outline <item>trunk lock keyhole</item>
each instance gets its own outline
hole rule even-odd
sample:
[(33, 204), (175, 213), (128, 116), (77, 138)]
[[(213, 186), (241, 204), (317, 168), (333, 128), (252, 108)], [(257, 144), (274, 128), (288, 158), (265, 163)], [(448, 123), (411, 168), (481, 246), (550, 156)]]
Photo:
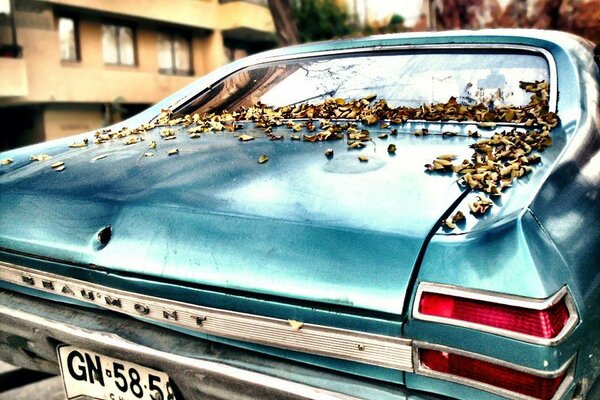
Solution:
[(111, 238), (112, 234), (112, 228), (109, 226), (103, 228), (98, 232), (97, 237), (98, 242), (102, 247), (106, 246), (109, 242)]

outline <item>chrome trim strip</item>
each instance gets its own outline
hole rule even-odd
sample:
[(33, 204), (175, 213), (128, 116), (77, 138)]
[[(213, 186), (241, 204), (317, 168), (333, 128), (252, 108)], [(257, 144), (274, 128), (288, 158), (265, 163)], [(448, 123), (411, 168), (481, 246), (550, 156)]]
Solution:
[[(42, 338), (46, 335), (56, 338), (65, 339), (79, 346), (103, 353), (110, 349), (110, 356), (133, 358), (133, 362), (143, 363), (148, 360), (152, 360), (155, 366), (167, 365), (180, 371), (190, 379), (198, 379), (199, 383), (210, 391), (210, 387), (216, 383), (238, 385), (251, 388), (258, 386), (274, 393), (270, 399), (278, 398), (282, 395), (288, 395), (284, 398), (292, 398), (316, 400), (358, 400), (358, 398), (324, 389), (248, 370), (222, 363), (178, 355), (162, 351), (133, 342), (114, 334), (95, 331), (49, 319), (29, 312), (13, 309), (0, 304), (0, 316), (14, 324), (31, 327), (31, 331), (41, 331), (33, 334)], [(251, 399), (251, 394), (244, 398)]]
[(300, 352), (369, 364), (404, 371), (413, 371), (412, 348), (410, 340), (398, 337), (393, 337), (310, 324), (304, 324), (298, 329), (294, 329), (287, 320), (273, 318), (200, 306), (133, 293), (20, 266), (0, 261), (0, 280), (39, 291), (73, 299), (142, 319), (149, 320), (210, 335)]
[(574, 379), (576, 354), (574, 355), (558, 369), (553, 371), (545, 371), (537, 370), (479, 354), (435, 344), (417, 341), (413, 341), (413, 356), (415, 363), (415, 373), (421, 375), (444, 380), (472, 387), (511, 399), (516, 400), (539, 400), (539, 399), (514, 392), (488, 384), (465, 378), (432, 370), (421, 364), (419, 353), (419, 349), (428, 349), (440, 351), (463, 356), (483, 361), (529, 374), (538, 376), (544, 378), (553, 378), (558, 376), (568, 369), (567, 374), (561, 383), (551, 400), (556, 400), (561, 399), (564, 394), (570, 387)]
[[(546, 346), (555, 346), (561, 343), (573, 330), (579, 321), (579, 317), (573, 300), (566, 286), (562, 287), (558, 292), (546, 299), (537, 299), (504, 294), (473, 289), (468, 289), (444, 284), (421, 282), (418, 287), (413, 307), (413, 318), (421, 320), (452, 325), (499, 335), (530, 343)], [(554, 338), (548, 339), (471, 322), (424, 314), (419, 311), (420, 300), (424, 292), (435, 293), (475, 300), (535, 310), (543, 310), (556, 304), (564, 298), (570, 316), (560, 333)]]
[[(308, 52), (308, 53), (277, 56), (268, 57), (253, 64), (245, 65), (213, 81), (208, 87), (212, 86), (229, 76), (249, 67), (255, 67), (276, 62), (297, 60), (334, 55), (344, 55), (373, 52), (378, 53), (382, 53), (398, 51), (431, 50), (479, 49), (502, 50), (514, 50), (525, 51), (542, 55), (547, 60), (550, 82), (549, 105), (549, 111), (556, 112), (558, 104), (557, 73), (556, 62), (550, 51), (543, 48), (527, 45), (499, 43), (473, 43), (467, 44), (448, 43), (444, 44), (414, 45), (369, 46), (357, 48)], [(207, 88), (200, 88), (199, 90), (181, 99), (170, 108), (174, 110), (182, 106), (188, 101)]]

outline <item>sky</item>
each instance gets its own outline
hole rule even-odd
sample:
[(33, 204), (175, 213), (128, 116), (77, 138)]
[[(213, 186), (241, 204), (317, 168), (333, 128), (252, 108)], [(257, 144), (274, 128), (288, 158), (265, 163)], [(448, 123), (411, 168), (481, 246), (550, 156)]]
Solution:
[(356, 6), (358, 12), (360, 21), (364, 21), (366, 11), (369, 21), (377, 21), (388, 18), (394, 14), (398, 14), (405, 18), (405, 25), (412, 26), (418, 19), (421, 13), (422, 7), (422, 0), (345, 0), (351, 13)]

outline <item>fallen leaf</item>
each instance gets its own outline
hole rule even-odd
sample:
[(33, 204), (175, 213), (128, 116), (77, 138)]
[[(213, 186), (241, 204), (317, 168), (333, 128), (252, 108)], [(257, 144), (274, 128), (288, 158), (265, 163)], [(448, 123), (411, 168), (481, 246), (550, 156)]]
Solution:
[(299, 321), (293, 320), (288, 320), (288, 322), (290, 326), (294, 331), (298, 331), (299, 330), (303, 327), (304, 323)]
[(6, 159), (0, 160), (0, 164), (3, 165), (8, 165), (12, 163), (13, 163), (13, 159), (8, 158)]
[(362, 162), (368, 162), (368, 157), (364, 155), (359, 155), (361, 156), (358, 156), (359, 161)]
[(93, 162), (104, 159), (108, 157), (108, 155), (104, 154), (105, 155), (100, 155), (92, 158), (92, 160)]
[(269, 159), (270, 158), (266, 155), (261, 155), (258, 159), (258, 163), (261, 164), (262, 164), (266, 163)]
[(177, 148), (173, 149), (172, 149), (167, 152), (168, 156), (175, 155), (179, 154), (179, 149)]
[(334, 154), (334, 150), (330, 148), (326, 149), (324, 153), (327, 158), (332, 158)]
[(395, 144), (389, 144), (387, 148), (388, 153), (393, 154), (396, 152), (397, 148)]
[(51, 156), (47, 154), (40, 154), (38, 155), (31, 155), (30, 158), (31, 161), (46, 161), (52, 159), (52, 156)]
[(151, 141), (148, 146), (151, 149), (155, 149), (156, 147), (156, 141)]
[(52, 169), (58, 168), (64, 165), (64, 162), (63, 161), (60, 161), (56, 162), (50, 165), (50, 168), (54, 168)]
[(247, 141), (251, 141), (255, 139), (253, 136), (247, 135), (240, 135), (238, 138), (238, 140), (246, 142)]
[(60, 166), (56, 168), (55, 167), (55, 171), (61, 172), (66, 168), (64, 167), (66, 166), (62, 165)]

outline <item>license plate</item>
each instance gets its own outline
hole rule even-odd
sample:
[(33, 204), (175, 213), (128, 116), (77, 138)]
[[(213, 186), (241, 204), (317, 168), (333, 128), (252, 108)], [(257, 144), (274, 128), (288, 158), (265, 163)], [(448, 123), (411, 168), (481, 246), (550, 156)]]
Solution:
[(58, 347), (58, 357), (66, 393), (67, 399), (71, 399), (81, 396), (104, 400), (175, 400), (170, 380), (167, 374), (153, 369), (92, 352), (87, 350), (71, 346), (64, 345)]

